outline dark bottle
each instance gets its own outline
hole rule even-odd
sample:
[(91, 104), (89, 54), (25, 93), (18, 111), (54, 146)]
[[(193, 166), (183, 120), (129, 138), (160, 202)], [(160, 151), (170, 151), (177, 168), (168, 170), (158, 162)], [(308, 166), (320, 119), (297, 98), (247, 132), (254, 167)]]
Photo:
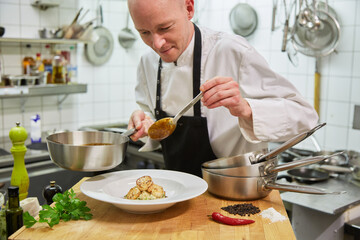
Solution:
[(20, 228), (23, 226), (23, 210), (20, 206), (19, 199), (19, 187), (17, 186), (11, 186), (9, 187), (8, 188), (8, 206), (6, 210), (6, 215), (7, 235), (8, 237), (15, 232)]
[(61, 186), (57, 185), (55, 181), (50, 181), (50, 185), (46, 186), (43, 190), (42, 192), (43, 196), (47, 203), (49, 205), (53, 203), (53, 199), (52, 201), (53, 196), (57, 193), (61, 193), (63, 192)]

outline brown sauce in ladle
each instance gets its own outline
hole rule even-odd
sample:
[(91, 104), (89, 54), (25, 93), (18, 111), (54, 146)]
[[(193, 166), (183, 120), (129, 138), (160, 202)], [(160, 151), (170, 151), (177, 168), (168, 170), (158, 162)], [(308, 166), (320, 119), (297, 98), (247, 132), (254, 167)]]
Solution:
[(176, 123), (173, 122), (173, 118), (168, 117), (159, 120), (152, 124), (148, 130), (148, 134), (150, 138), (156, 140), (160, 140), (164, 139), (173, 133), (176, 127)]

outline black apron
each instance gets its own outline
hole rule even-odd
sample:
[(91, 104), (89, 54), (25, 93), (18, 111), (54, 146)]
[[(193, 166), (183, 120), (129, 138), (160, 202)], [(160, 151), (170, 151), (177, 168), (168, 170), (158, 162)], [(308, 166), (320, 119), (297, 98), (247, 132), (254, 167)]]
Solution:
[[(165, 166), (167, 169), (180, 171), (190, 173), (201, 177), (201, 164), (207, 161), (213, 160), (217, 158), (213, 152), (210, 144), (206, 118), (201, 116), (201, 103), (197, 102), (194, 106), (194, 117), (182, 116), (178, 121), (175, 131), (167, 138), (161, 141), (163, 156), (164, 156)], [(201, 34), (199, 29), (194, 23), (195, 33), (195, 37), (193, 63), (193, 97), (197, 96), (200, 92), (200, 81), (201, 59)], [(157, 79), (156, 105), (155, 112), (156, 120), (166, 117), (170, 117), (167, 113), (161, 110), (161, 75), (162, 61), (160, 57)]]

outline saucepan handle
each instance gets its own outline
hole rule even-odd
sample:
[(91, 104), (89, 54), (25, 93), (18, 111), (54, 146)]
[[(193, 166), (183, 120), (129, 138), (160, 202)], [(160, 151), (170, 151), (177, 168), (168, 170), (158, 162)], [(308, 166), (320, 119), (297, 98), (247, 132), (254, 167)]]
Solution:
[(338, 152), (331, 155), (323, 155), (319, 156), (309, 157), (291, 162), (283, 164), (267, 169), (265, 167), (265, 172), (267, 175), (270, 174), (295, 168), (320, 162), (327, 159), (343, 153), (344, 152)]
[(136, 132), (136, 129), (134, 128), (129, 129), (124, 132), (123, 133), (123, 129), (119, 128), (105, 128), (104, 130), (113, 132), (117, 133), (121, 133), (121, 135), (129, 137), (130, 136)]
[(347, 192), (345, 191), (332, 192), (325, 189), (311, 187), (307, 186), (291, 185), (282, 184), (274, 183), (266, 183), (264, 187), (266, 189), (278, 190), (294, 192), (302, 193), (315, 194), (319, 195), (332, 194), (334, 195), (343, 194)]
[(134, 128), (130, 128), (132, 129), (129, 129), (123, 133), (122, 134), (123, 136), (127, 136), (128, 137), (135, 133), (136, 131), (136, 129)]
[(311, 135), (316, 131), (325, 125), (327, 124), (325, 123), (324, 123), (317, 125), (317, 126), (310, 130), (299, 134), (282, 144), (281, 146), (275, 149), (264, 155), (258, 157), (257, 163), (263, 162), (273, 158), (274, 157), (278, 156), (277, 155), (293, 146), (302, 141)]

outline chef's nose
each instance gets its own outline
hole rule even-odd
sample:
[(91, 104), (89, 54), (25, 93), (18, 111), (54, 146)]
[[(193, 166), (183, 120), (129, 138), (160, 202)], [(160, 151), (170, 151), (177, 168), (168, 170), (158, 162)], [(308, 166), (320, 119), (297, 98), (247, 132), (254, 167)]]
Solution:
[(161, 49), (163, 45), (164, 45), (166, 41), (163, 36), (158, 34), (154, 34), (153, 37), (153, 47), (156, 49)]

